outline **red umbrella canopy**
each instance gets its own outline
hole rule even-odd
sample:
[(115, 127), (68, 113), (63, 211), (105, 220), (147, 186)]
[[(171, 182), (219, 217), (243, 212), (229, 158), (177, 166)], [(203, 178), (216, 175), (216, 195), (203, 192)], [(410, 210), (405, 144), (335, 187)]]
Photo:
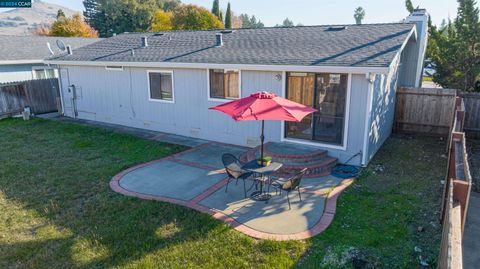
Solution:
[(247, 97), (210, 108), (224, 113), (230, 116), (236, 121), (257, 120), (277, 120), (294, 121), (299, 122), (307, 115), (316, 111), (316, 109), (303, 105), (275, 95), (275, 94), (267, 92), (258, 92)]

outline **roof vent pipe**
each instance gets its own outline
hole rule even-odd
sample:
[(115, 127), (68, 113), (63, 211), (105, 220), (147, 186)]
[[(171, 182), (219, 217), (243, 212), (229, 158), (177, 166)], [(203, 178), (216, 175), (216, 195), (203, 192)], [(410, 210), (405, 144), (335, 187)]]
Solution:
[(148, 43), (147, 38), (148, 37), (144, 36), (142, 38), (141, 36), (142, 47), (148, 47)]
[(73, 53), (72, 49), (70, 45), (67, 45), (66, 47), (67, 53), (68, 55), (72, 55)]
[(221, 33), (217, 33), (216, 36), (216, 47), (220, 47), (223, 46), (223, 34)]

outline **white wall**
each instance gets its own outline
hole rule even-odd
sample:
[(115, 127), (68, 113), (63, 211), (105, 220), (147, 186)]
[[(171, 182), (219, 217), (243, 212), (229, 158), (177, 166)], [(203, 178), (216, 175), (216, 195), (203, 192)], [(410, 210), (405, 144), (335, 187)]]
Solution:
[[(33, 79), (32, 67), (33, 65), (23, 64), (21, 65), (0, 65), (0, 83), (10, 82), (21, 81), (29, 80)], [(34, 65), (38, 66), (39, 64)]]
[[(153, 70), (144, 68), (129, 68), (125, 67), (123, 71), (106, 70), (102, 67), (70, 66), (62, 66), (68, 70), (69, 82), (75, 86), (79, 96), (77, 102), (78, 118), (87, 119), (159, 131), (164, 132), (240, 145), (253, 146), (259, 144), (260, 123), (255, 121), (237, 122), (222, 113), (207, 109), (222, 103), (208, 100), (207, 70), (197, 69), (173, 69), (175, 103), (166, 103), (149, 101), (147, 70)], [(334, 149), (328, 149), (331, 156), (338, 157), (342, 163), (363, 149), (367, 99), (369, 86), (364, 74), (352, 75), (350, 98), (349, 124), (346, 150)], [(283, 76), (282, 72), (241, 71), (241, 93), (243, 97), (259, 91), (270, 91), (282, 96), (284, 89), (284, 80), (278, 78), (279, 74)], [(266, 121), (265, 126), (266, 141), (281, 141), (282, 125), (280, 121)], [(359, 165), (361, 161), (361, 155), (352, 160), (351, 164)]]

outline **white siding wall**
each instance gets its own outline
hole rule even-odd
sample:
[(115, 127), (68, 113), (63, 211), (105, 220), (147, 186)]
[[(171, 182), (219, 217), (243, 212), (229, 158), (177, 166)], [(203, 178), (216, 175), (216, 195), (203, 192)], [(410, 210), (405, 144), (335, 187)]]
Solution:
[[(0, 65), (0, 83), (9, 82), (20, 81), (31, 80), (33, 77), (32, 69), (32, 65)], [(38, 66), (39, 64), (35, 65)]]
[[(73, 67), (68, 67), (70, 83), (76, 86), (79, 97), (77, 101), (78, 118), (119, 124), (188, 136), (242, 145), (253, 145), (258, 142), (260, 133), (260, 122), (236, 122), (229, 117), (219, 112), (210, 110), (208, 108), (222, 103), (208, 100), (207, 78), (207, 71), (196, 69), (173, 69), (175, 104), (149, 101), (147, 70), (155, 70), (140, 68), (126, 68), (122, 71), (110, 71), (100, 67)], [(242, 71), (241, 75), (242, 85), (242, 96), (247, 96), (254, 92), (263, 90), (281, 94), (282, 82), (274, 78), (279, 72), (264, 72)], [(266, 122), (266, 139), (270, 141), (279, 141), (280, 122)]]
[[(175, 103), (162, 103), (148, 100), (148, 83), (147, 70), (153, 69), (137, 68), (126, 68), (122, 71), (113, 71), (100, 67), (63, 66), (68, 69), (70, 83), (76, 86), (79, 97), (77, 101), (78, 118), (87, 119), (165, 132), (240, 145), (253, 146), (259, 143), (260, 123), (254, 121), (236, 122), (229, 117), (219, 112), (210, 110), (208, 108), (222, 103), (208, 100), (207, 78), (207, 71), (199, 69), (173, 69)], [(366, 108), (369, 85), (364, 74), (352, 75), (348, 136), (347, 146), (346, 150), (328, 149), (331, 156), (338, 157), (342, 163), (363, 149)], [(282, 80), (278, 80), (277, 76), (281, 72), (241, 71), (242, 98), (258, 91), (269, 91), (281, 96), (284, 89)], [(268, 121), (265, 125), (266, 141), (281, 141), (282, 130), (280, 121)], [(359, 165), (362, 157), (358, 156), (352, 160), (351, 164)]]
[(399, 58), (392, 66), (389, 73), (386, 75), (376, 75), (374, 81), (372, 99), (372, 109), (370, 115), (369, 124), (370, 128), (369, 132), (368, 151), (368, 162), (372, 158), (390, 135), (392, 131), (394, 121), (397, 83), (399, 74)]

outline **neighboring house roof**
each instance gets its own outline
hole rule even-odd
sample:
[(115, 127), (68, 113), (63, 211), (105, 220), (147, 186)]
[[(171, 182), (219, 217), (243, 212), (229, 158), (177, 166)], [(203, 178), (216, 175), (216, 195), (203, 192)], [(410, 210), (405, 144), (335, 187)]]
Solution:
[[(223, 33), (223, 46), (216, 48), (216, 34), (221, 30), (197, 31), (179, 31), (152, 33), (124, 33), (78, 49), (74, 50), (72, 55), (53, 56), (48, 61), (106, 62), (155, 63), (153, 62), (182, 63), (230, 64), (261, 65), (329, 66), (368, 67), (388, 67), (402, 46), (410, 36), (415, 26), (409, 23), (391, 23), (387, 24), (346, 25), (345, 29), (338, 25), (332, 26), (308, 26), (252, 29), (237, 29), (230, 33)], [(148, 47), (141, 47), (141, 37), (147, 36)]]
[(0, 64), (36, 63), (36, 62), (40, 63), (46, 58), (51, 56), (46, 43), (49, 42), (53, 51), (57, 54), (61, 53), (56, 44), (56, 41), (60, 39), (67, 45), (71, 45), (74, 49), (102, 40), (97, 38), (80, 38), (60, 37), (38, 36), (0, 36)]

